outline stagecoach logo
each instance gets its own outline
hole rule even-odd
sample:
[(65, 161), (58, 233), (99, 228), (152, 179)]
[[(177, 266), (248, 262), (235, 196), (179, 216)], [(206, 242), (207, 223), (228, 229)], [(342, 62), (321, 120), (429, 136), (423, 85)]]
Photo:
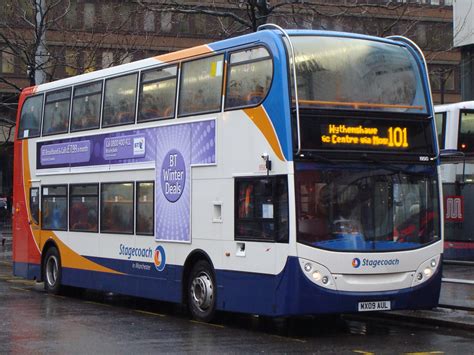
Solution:
[(355, 268), (363, 267), (368, 268), (374, 268), (386, 266), (395, 266), (400, 264), (400, 260), (396, 258), (392, 259), (369, 259), (365, 258), (361, 260), (358, 258), (354, 258), (352, 261), (352, 266)]
[(159, 271), (163, 271), (166, 265), (166, 257), (164, 248), (160, 245), (161, 246), (157, 246), (154, 252), (154, 260), (155, 268)]

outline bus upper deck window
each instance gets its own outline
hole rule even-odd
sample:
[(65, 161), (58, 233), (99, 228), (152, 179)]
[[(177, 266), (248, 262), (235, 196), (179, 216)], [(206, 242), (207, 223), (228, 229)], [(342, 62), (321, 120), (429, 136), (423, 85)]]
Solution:
[(75, 131), (98, 128), (99, 127), (101, 99), (102, 95), (102, 81), (93, 83), (77, 87), (74, 90), (71, 123), (71, 131)]
[(68, 89), (51, 92), (46, 95), (46, 100), (43, 123), (43, 135), (48, 135), (62, 133), (68, 132), (71, 89), (69, 87)]
[(103, 114), (103, 127), (135, 123), (135, 117), (136, 89), (138, 73), (131, 74), (106, 80), (105, 89), (105, 94)]
[(222, 54), (216, 56), (208, 57), (183, 63), (182, 69), (178, 115), (186, 115), (194, 113), (216, 112), (220, 110), (221, 106), (223, 71), (223, 64), (224, 58)]
[(138, 121), (147, 121), (174, 117), (176, 97), (177, 71), (177, 66), (155, 69), (144, 72), (141, 76), (139, 106)]
[(38, 137), (40, 132), (41, 115), (43, 103), (43, 95), (38, 95), (27, 98), (24, 103), (22, 108), (20, 122), (18, 132), (18, 137), (21, 138)]
[(269, 91), (272, 80), (273, 70), (273, 63), (269, 53), (265, 48), (261, 47), (237, 52), (231, 54), (230, 61), (229, 75), (227, 82), (225, 108), (229, 109), (248, 106), (253, 106), (257, 105), (263, 101)]

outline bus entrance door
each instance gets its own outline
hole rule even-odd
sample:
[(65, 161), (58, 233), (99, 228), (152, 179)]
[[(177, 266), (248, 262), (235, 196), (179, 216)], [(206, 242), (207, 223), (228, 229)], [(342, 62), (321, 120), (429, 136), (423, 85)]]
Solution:
[(30, 214), (29, 212), (28, 220), (35, 242), (39, 247), (39, 242), (41, 239), (40, 216), (40, 181), (32, 181), (31, 186), (28, 192), (28, 200), (29, 208)]

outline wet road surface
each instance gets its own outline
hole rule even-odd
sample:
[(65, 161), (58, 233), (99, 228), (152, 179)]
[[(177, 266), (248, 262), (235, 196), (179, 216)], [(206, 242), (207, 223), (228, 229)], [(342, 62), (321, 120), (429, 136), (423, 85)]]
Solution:
[(53, 296), (45, 293), (31, 281), (16, 278), (11, 275), (11, 267), (7, 261), (0, 261), (0, 352), (19, 354), (43, 353), (54, 354), (71, 354), (98, 353), (102, 354), (131, 353), (286, 353), (298, 352), (346, 354), (365, 353), (388, 354), (422, 353), (429, 354), (474, 354), (474, 334), (463, 330), (403, 324), (383, 319), (365, 320), (351, 316), (333, 317), (312, 317), (292, 319), (270, 319), (245, 315), (222, 313), (212, 325), (192, 321), (181, 307), (166, 303), (68, 288), (64, 296)]

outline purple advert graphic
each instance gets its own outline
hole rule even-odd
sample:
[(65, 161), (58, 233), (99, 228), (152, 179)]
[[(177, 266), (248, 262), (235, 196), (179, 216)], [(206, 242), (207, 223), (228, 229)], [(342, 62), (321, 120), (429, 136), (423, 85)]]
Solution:
[(187, 242), (191, 242), (190, 224), (191, 216), (190, 212), (191, 194), (191, 165), (211, 165), (216, 163), (216, 120), (201, 121), (175, 124), (159, 127), (95, 135), (37, 143), (37, 155), (36, 160), (37, 170), (62, 167), (102, 166), (107, 165), (140, 163), (145, 162), (155, 162), (155, 240)]
[(190, 169), (191, 165), (216, 164), (215, 143), (216, 136), (215, 121), (208, 121), (180, 124), (158, 128), (156, 136), (156, 177), (155, 200), (155, 240), (187, 242), (191, 241), (190, 225), (191, 219), (190, 209), (191, 199), (191, 180)]
[(174, 149), (166, 153), (161, 170), (161, 181), (162, 191), (166, 199), (170, 202), (176, 202), (181, 196), (185, 186), (186, 177), (185, 164), (184, 159), (180, 152)]
[(91, 145), (90, 141), (77, 141), (79, 142), (59, 143), (57, 144), (43, 145), (40, 150), (40, 160), (42, 165), (53, 165), (62, 164), (89, 162), (91, 153)]
[(145, 156), (145, 147), (146, 139), (144, 135), (131, 135), (129, 136), (123, 136), (108, 138), (104, 138), (104, 143), (103, 156), (105, 160), (128, 159), (136, 158)]

